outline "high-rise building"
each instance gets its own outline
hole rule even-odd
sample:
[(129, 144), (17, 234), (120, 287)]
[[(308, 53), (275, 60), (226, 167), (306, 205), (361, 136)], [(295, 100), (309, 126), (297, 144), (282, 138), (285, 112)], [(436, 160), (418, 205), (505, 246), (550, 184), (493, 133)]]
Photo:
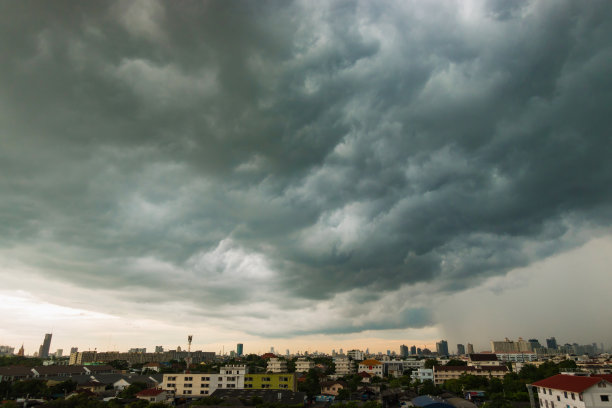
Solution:
[(403, 358), (408, 357), (409, 353), (408, 351), (408, 347), (405, 345), (401, 345), (400, 348), (400, 356)]
[(417, 355), (417, 349), (415, 345), (411, 346), (410, 350), (410, 354), (413, 355)]
[(558, 347), (555, 337), (551, 337), (546, 339), (547, 348), (550, 349), (556, 350)]
[(55, 352), (55, 357), (57, 358), (61, 358), (63, 355), (63, 349), (57, 349), (56, 354)]
[(465, 346), (462, 344), (457, 344), (457, 355), (464, 355), (465, 353)]
[(46, 333), (44, 339), (43, 344), (40, 346), (38, 356), (41, 358), (48, 358), (49, 356), (50, 346), (52, 337), (52, 333)]
[(238, 356), (242, 356), (243, 354), (243, 345), (242, 343), (238, 343), (237, 345), (236, 352)]
[(467, 343), (467, 354), (474, 354), (474, 349), (473, 344), (469, 343)]
[(417, 348), (417, 355), (422, 355), (422, 353), (423, 353), (421, 348)]
[(540, 344), (538, 339), (533, 339), (533, 338), (528, 340), (531, 345), (531, 349), (534, 351), (539, 349), (542, 348), (541, 344)]
[(77, 352), (78, 352), (78, 347), (71, 347), (70, 354)]
[(155, 353), (163, 353), (164, 351), (164, 350), (163, 346), (159, 345), (161, 346), (155, 346)]
[(440, 356), (448, 356), (449, 354), (448, 348), (448, 344), (446, 340), (442, 340), (436, 343), (436, 351), (439, 357)]

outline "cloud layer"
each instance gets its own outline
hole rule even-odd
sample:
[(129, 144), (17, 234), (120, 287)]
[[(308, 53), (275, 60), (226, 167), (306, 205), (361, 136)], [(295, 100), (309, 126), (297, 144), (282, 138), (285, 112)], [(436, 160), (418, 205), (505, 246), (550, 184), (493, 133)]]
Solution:
[(612, 2), (525, 1), (423, 2), (196, 2), (121, 1), (96, 3), (5, 3), (0, 14), (0, 40), (4, 61), (0, 68), (0, 259), (49, 280), (67, 281), (77, 287), (98, 287), (109, 295), (90, 309), (99, 310), (128, 293), (134, 302), (179, 302), (209, 322), (258, 335), (276, 336), (424, 327), (437, 324), (427, 296), (466, 290), (484, 280), (577, 246), (589, 238), (580, 231), (609, 226), (612, 218), (612, 144), (609, 109), (612, 104)]

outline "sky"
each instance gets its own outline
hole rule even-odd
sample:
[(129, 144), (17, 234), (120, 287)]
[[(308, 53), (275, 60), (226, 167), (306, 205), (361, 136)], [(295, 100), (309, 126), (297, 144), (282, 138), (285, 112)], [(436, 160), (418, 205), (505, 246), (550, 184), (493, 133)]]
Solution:
[(556, 337), (560, 343), (603, 343), (611, 347), (609, 295), (612, 259), (612, 1), (550, 1), (196, 1), (170, 2), (137, 0), (92, 2), (0, 2), (0, 343), (36, 352), (46, 332), (53, 332), (52, 347), (126, 351), (129, 347), (185, 347), (187, 334), (194, 334), (194, 348), (223, 353), (244, 342), (245, 352), (324, 351), (355, 348), (398, 352), (400, 343), (432, 348), (440, 339), (488, 350), (489, 340)]

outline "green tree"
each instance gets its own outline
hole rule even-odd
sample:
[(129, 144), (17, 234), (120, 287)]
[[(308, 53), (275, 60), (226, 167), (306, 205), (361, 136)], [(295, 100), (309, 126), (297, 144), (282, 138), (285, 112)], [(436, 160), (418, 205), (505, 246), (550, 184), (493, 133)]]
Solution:
[(441, 391), (438, 387), (436, 387), (432, 380), (425, 380), (419, 389), (419, 395), (438, 395), (442, 392)]
[(437, 359), (427, 359), (424, 364), (424, 368), (431, 369), (435, 366), (436, 366), (440, 365)]
[(350, 398), (350, 391), (347, 389), (343, 388), (338, 391), (338, 395), (336, 396), (336, 400), (342, 401), (349, 400)]
[(147, 388), (147, 384), (143, 382), (135, 382), (129, 386), (122, 391), (117, 395), (121, 398), (132, 398), (139, 392)]
[(453, 359), (451, 359), (447, 362), (446, 366), (467, 366), (467, 362), (463, 360)]

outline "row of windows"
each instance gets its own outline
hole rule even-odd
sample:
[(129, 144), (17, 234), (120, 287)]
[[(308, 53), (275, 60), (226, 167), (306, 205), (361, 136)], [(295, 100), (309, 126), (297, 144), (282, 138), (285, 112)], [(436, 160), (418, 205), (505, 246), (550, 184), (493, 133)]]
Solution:
[[(261, 381), (267, 382), (271, 382), (272, 381), (271, 377), (263, 377), (262, 376)], [(279, 381), (282, 382), (287, 382), (289, 381), (289, 377), (279, 377)], [(253, 381), (254, 379), (254, 377), (250, 376), (246, 376), (245, 379), (245, 381)]]

